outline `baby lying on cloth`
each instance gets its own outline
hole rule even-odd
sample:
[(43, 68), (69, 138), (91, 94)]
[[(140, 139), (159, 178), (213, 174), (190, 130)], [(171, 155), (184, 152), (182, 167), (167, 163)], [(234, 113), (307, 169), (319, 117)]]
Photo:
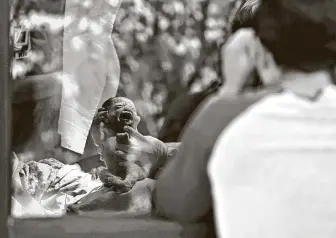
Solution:
[[(154, 178), (159, 169), (165, 164), (167, 156), (169, 152), (167, 145), (157, 139), (150, 136), (143, 136), (136, 130), (141, 118), (137, 114), (134, 103), (129, 99), (122, 97), (114, 97), (105, 102), (95, 118), (92, 130), (96, 142), (101, 149), (101, 158), (105, 163), (106, 167), (100, 167), (95, 170), (95, 173), (106, 186), (87, 196), (77, 203), (69, 206), (69, 211), (74, 211), (95, 210), (105, 208), (115, 210), (145, 210), (150, 211), (151, 207), (151, 194), (154, 187)], [(142, 141), (152, 145), (148, 149), (156, 148), (155, 154), (159, 156), (152, 156), (151, 150), (140, 153), (133, 153), (140, 147), (143, 149)]]
[[(166, 155), (162, 158), (136, 154), (132, 154), (129, 149), (136, 149), (139, 140), (132, 138), (133, 135), (139, 135), (148, 142), (164, 143), (152, 137), (140, 135), (136, 130), (140, 119), (137, 115), (133, 102), (126, 98), (115, 97), (110, 99), (105, 102), (95, 118), (92, 129), (96, 139), (103, 149), (101, 155), (107, 167), (100, 167), (95, 169), (93, 174), (83, 172), (78, 165), (66, 165), (54, 159), (47, 159), (37, 162), (33, 161), (26, 163), (21, 163), (14, 154), (14, 179), (13, 207), (12, 212), (15, 217), (30, 216), (52, 216), (65, 214), (67, 207), (69, 212), (75, 212), (93, 210), (109, 210), (113, 212), (136, 212), (140, 211), (151, 212), (151, 195), (154, 188), (154, 177), (159, 168), (165, 163)], [(161, 152), (162, 156), (168, 154), (168, 149)], [(119, 154), (115, 152), (119, 150), (129, 152)], [(132, 130), (124, 130), (124, 126), (129, 126)], [(39, 209), (27, 209), (36, 206), (40, 205)], [(166, 146), (158, 146), (154, 148), (169, 148)]]

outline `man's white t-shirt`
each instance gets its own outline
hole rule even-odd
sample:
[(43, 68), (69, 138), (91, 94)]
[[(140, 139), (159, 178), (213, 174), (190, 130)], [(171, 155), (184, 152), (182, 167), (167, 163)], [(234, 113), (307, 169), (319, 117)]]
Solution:
[(317, 98), (310, 100), (294, 92), (288, 91), (278, 94), (267, 96), (252, 106), (232, 122), (222, 133), (217, 141), (208, 165), (208, 172), (211, 183), (214, 204), (217, 232), (220, 238), (329, 238), (336, 237), (336, 86), (329, 85), (324, 88)]

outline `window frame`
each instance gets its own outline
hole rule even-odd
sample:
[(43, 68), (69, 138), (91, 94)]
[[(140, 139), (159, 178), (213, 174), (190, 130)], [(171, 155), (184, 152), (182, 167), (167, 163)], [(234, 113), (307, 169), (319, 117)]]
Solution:
[(7, 218), (10, 212), (11, 203), (9, 198), (11, 190), (10, 188), (11, 180), (10, 152), (11, 136), (11, 92), (11, 82), (9, 71), (10, 62), (9, 41), (9, 1), (5, 0), (0, 2), (0, 72), (0, 80), (2, 85), (0, 87), (0, 103), (1, 107), (0, 112), (0, 129), (1, 135), (0, 148), (1, 154), (0, 158), (1, 163), (0, 165), (1, 173), (0, 171), (1, 191), (2, 201), (6, 201), (1, 203), (1, 232), (0, 230), (1, 237), (8, 237)]

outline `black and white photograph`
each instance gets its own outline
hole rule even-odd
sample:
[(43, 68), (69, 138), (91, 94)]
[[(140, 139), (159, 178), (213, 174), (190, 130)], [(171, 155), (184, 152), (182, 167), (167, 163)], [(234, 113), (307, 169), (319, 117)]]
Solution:
[(63, 0), (5, 0), (2, 11), (0, 56), (3, 106), (0, 120), (2, 131), (2, 184), (6, 235), (1, 237), (18, 238), (74, 238), (78, 237), (157, 238), (336, 238), (336, 79), (336, 1), (332, 0)]

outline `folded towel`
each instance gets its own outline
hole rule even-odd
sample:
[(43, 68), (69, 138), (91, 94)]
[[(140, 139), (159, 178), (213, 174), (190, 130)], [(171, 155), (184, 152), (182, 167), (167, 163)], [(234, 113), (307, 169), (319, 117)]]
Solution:
[(67, 0), (65, 8), (65, 23), (63, 41), (63, 76), (62, 80), (63, 88), (60, 115), (58, 129), (58, 133), (61, 134), (61, 146), (77, 153), (82, 154), (84, 149), (92, 121), (100, 102), (105, 99), (115, 96), (118, 88), (120, 72), (120, 68), (118, 58), (111, 37), (114, 21), (122, 0), (101, 0), (93, 2), (89, 0), (85, 1)]

